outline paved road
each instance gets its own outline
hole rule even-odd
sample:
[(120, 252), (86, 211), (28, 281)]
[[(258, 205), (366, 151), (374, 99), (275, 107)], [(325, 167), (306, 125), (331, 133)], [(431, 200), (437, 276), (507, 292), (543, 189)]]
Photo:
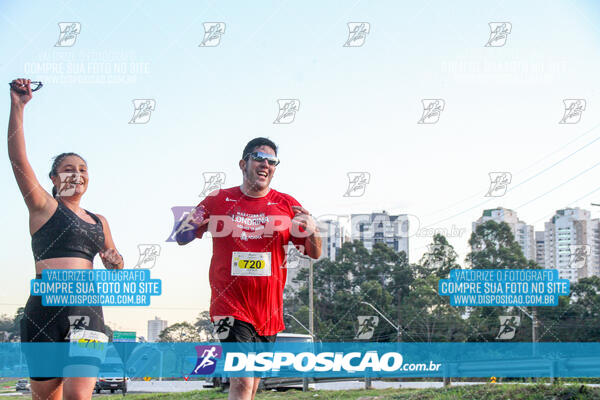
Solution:
[(207, 382), (201, 381), (155, 381), (153, 380), (148, 382), (142, 381), (130, 381), (128, 384), (128, 392), (134, 393), (135, 392), (182, 392), (196, 390), (201, 390), (206, 389), (202, 386)]
[[(398, 388), (422, 389), (427, 388), (439, 388), (443, 387), (443, 382), (423, 382), (419, 381), (413, 382), (400, 382), (378, 381), (372, 381), (372, 387), (375, 389)], [(342, 381), (338, 382), (317, 383), (313, 385), (316, 390), (341, 390), (360, 389), (364, 389), (365, 385), (364, 381)], [(475, 385), (485, 383), (483, 382), (453, 382), (451, 386)]]
[[(181, 392), (206, 389), (203, 381), (152, 381), (148, 382), (140, 381), (131, 381), (128, 386), (128, 391), (132, 393), (137, 392)], [(377, 389), (392, 388), (413, 388), (417, 389), (426, 388), (438, 388), (443, 386), (442, 382), (399, 382), (373, 381), (372, 386)], [(342, 381), (340, 382), (332, 382), (311, 384), (311, 387), (317, 390), (341, 390), (360, 389), (364, 388), (364, 381)], [(482, 384), (484, 382), (452, 382), (453, 387), (454, 386)]]

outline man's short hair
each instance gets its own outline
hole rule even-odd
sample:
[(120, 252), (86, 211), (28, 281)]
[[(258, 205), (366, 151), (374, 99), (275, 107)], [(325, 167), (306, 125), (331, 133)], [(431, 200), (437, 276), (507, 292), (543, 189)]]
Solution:
[(258, 147), (265, 146), (271, 147), (277, 156), (277, 147), (275, 143), (269, 139), (262, 137), (258, 137), (248, 142), (243, 151), (242, 159), (244, 159)]

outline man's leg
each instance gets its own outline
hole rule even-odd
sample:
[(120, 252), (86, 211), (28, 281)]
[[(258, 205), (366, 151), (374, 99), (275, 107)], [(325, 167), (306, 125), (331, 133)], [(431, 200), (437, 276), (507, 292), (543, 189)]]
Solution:
[[(254, 383), (254, 380), (260, 378), (246, 377), (230, 377), (230, 386), (228, 400), (250, 400), (254, 399), (254, 395), (256, 391)], [(256, 383), (256, 387), (259, 385)]]
[[(229, 330), (227, 338), (219, 340), (222, 342), (263, 343), (273, 343), (277, 335), (267, 336), (262, 336), (258, 335), (254, 327), (250, 324), (243, 321), (235, 320), (232, 326)], [(229, 400), (253, 400), (259, 386), (260, 378), (254, 377), (230, 377)]]
[(252, 396), (252, 400), (254, 400), (255, 395), (257, 391), (260, 381), (261, 378), (255, 377), (254, 380), (253, 392)]

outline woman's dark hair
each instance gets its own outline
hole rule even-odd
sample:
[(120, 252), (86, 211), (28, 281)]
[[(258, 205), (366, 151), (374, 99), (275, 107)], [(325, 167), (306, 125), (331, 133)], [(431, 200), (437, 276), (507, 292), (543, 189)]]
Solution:
[(262, 137), (257, 137), (259, 138), (252, 139), (245, 147), (243, 151), (242, 159), (244, 159), (258, 147), (265, 146), (271, 147), (277, 156), (277, 147), (275, 143), (269, 139)]
[[(73, 152), (69, 152), (65, 153), (62, 153), (54, 157), (50, 173), (49, 174), (50, 179), (58, 175), (58, 171), (57, 171), (59, 166), (66, 157), (71, 156), (75, 156), (79, 158), (84, 161), (85, 164), (87, 164), (86, 160), (78, 154)], [(56, 197), (57, 191), (56, 186), (53, 185), (52, 192), (53, 197)]]

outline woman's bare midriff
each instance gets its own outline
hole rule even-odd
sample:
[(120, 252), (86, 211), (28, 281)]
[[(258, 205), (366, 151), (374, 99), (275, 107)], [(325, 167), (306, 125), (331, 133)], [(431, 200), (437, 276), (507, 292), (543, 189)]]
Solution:
[(75, 257), (60, 257), (58, 258), (54, 258), (37, 261), (35, 264), (36, 274), (41, 274), (44, 269), (93, 269), (93, 263), (87, 259)]

